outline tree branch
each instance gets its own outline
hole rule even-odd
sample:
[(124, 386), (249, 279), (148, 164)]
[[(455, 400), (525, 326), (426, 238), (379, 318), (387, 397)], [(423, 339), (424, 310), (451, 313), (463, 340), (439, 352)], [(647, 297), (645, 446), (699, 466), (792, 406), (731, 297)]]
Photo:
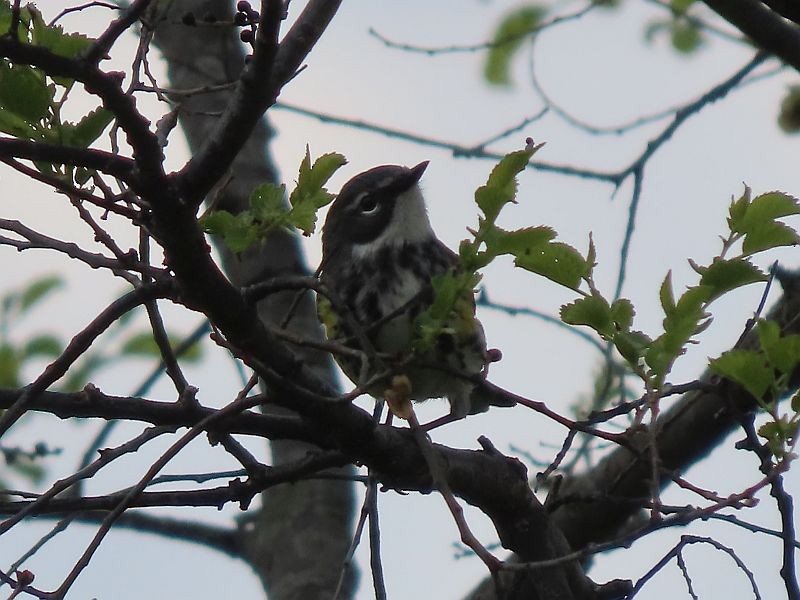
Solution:
[(749, 37), (760, 47), (776, 56), (800, 72), (800, 28), (794, 23), (788, 22), (765, 6), (757, 0), (704, 0), (709, 7)]

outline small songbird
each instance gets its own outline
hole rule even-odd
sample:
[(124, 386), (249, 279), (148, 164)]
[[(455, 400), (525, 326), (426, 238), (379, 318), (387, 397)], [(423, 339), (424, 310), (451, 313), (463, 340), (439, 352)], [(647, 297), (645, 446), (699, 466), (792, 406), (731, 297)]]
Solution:
[[(513, 402), (479, 392), (474, 382), (458, 375), (474, 376), (484, 373), (492, 355), (487, 350), (483, 327), (475, 315), (475, 300), (471, 289), (457, 303), (453, 316), (432, 347), (417, 355), (412, 354), (415, 318), (433, 302), (432, 277), (443, 274), (456, 263), (458, 257), (437, 238), (430, 225), (419, 182), (428, 164), (427, 160), (411, 168), (391, 165), (379, 166), (355, 176), (343, 186), (328, 213), (322, 232), (322, 258), (319, 280), (342, 302), (350, 314), (346, 318), (335, 311), (331, 302), (322, 295), (318, 295), (318, 311), (329, 339), (363, 351), (369, 346), (380, 356), (383, 367), (397, 366), (397, 373), (406, 377), (407, 397), (415, 402), (446, 396), (450, 405), (450, 420), (487, 410), (489, 405), (512, 406)], [(364, 372), (363, 362), (352, 356), (337, 355), (336, 359), (347, 376), (357, 384), (381, 371), (373, 364), (370, 372)], [(385, 382), (368, 390), (374, 397), (385, 395), (392, 384)], [(361, 329), (360, 337), (353, 330), (356, 326)]]

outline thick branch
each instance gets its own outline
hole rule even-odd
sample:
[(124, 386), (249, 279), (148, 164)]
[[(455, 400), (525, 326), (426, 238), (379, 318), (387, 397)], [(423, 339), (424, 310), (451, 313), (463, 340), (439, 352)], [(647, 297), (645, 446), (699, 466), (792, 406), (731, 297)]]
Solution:
[[(62, 419), (71, 418), (93, 418), (142, 422), (160, 426), (190, 427), (218, 410), (201, 406), (195, 408), (182, 403), (156, 401), (133, 397), (108, 396), (90, 385), (82, 391), (70, 393), (60, 392), (43, 392), (32, 398), (27, 406), (28, 410), (52, 414)], [(227, 433), (249, 435), (274, 439), (299, 439), (308, 441), (325, 439), (323, 433), (296, 417), (281, 415), (265, 415), (246, 410), (241, 414), (229, 417), (222, 421), (219, 427)], [(25, 391), (21, 389), (0, 389), (0, 409), (6, 409), (13, 405)]]
[(784, 19), (757, 0), (704, 0), (707, 5), (753, 40), (757, 45), (773, 54), (789, 65), (800, 71), (800, 27)]

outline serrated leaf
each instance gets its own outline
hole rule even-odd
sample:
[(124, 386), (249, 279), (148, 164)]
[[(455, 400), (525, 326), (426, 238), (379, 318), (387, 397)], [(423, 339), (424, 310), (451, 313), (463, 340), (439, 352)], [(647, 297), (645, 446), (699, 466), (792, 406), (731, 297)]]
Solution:
[(529, 253), (515, 258), (515, 265), (526, 270), (536, 273), (573, 290), (577, 290), (583, 277), (588, 274), (588, 267), (585, 260), (576, 249), (566, 244), (559, 242), (552, 242), (534, 249)]
[(271, 183), (266, 183), (258, 186), (254, 189), (249, 198), (249, 202), (253, 219), (262, 223), (270, 223), (277, 220), (285, 220), (285, 216), (288, 210), (285, 202), (286, 194), (286, 190), (285, 185), (278, 185)]
[(56, 357), (60, 355), (63, 349), (61, 341), (53, 335), (42, 334), (27, 341), (22, 350), (22, 357), (25, 359), (35, 356)]
[(632, 326), (635, 313), (635, 311), (631, 301), (625, 298), (619, 298), (613, 302), (610, 308), (612, 320), (613, 320), (619, 330), (627, 330)]
[(515, 9), (505, 15), (496, 30), (484, 64), (484, 77), (489, 84), (500, 86), (508, 86), (512, 83), (510, 73), (512, 60), (525, 41), (540, 23), (542, 18), (546, 12), (545, 8), (535, 5), (528, 5)]
[(791, 410), (796, 413), (800, 413), (800, 392), (793, 394), (790, 402)]
[(752, 254), (777, 247), (797, 245), (800, 241), (796, 231), (783, 223), (775, 221), (768, 221), (755, 226), (749, 231), (745, 237), (742, 248), (745, 254)]
[(724, 353), (718, 358), (710, 361), (710, 367), (713, 372), (735, 382), (743, 387), (758, 400), (762, 401), (766, 393), (774, 382), (774, 372), (766, 363), (765, 359), (759, 352), (748, 350), (735, 349)]
[(28, 285), (20, 294), (19, 299), (19, 309), (21, 313), (25, 313), (37, 303), (42, 300), (53, 291), (64, 284), (63, 279), (58, 276), (53, 275), (44, 277), (37, 280)]
[(516, 176), (525, 168), (533, 152), (527, 149), (512, 152), (504, 156), (498, 164), (494, 166), (485, 185), (478, 188), (475, 193), (475, 200), (489, 224), (493, 224), (502, 207), (515, 199), (517, 190)]
[(0, 105), (7, 110), (15, 114), (30, 124), (36, 123), (48, 115), (52, 97), (51, 92), (45, 82), (43, 75), (34, 68), (22, 65), (14, 65), (10, 66), (4, 61), (0, 61)]
[(748, 260), (743, 258), (736, 258), (728, 260), (715, 258), (711, 265), (704, 268), (701, 275), (700, 284), (708, 287), (710, 294), (709, 302), (719, 297), (727, 292), (752, 283), (767, 280), (767, 276), (757, 267)]
[(100, 137), (105, 129), (114, 119), (113, 113), (103, 108), (98, 108), (84, 116), (77, 124), (72, 125), (69, 137), (64, 140), (64, 144), (75, 147), (88, 148), (96, 139)]
[(670, 269), (665, 277), (660, 287), (659, 294), (660, 302), (663, 310), (666, 316), (671, 316), (674, 312), (676, 307), (675, 302), (672, 281), (672, 273)]
[(613, 340), (615, 346), (621, 355), (631, 364), (636, 366), (641, 358), (645, 355), (646, 351), (652, 342), (651, 338), (642, 332), (638, 331), (619, 331), (614, 335)]
[(800, 206), (797, 199), (788, 194), (777, 191), (774, 191), (762, 194), (753, 199), (748, 208), (746, 215), (747, 223), (757, 223), (762, 221), (771, 220), (792, 215), (800, 214)]
[(206, 215), (200, 219), (200, 224), (207, 233), (221, 235), (231, 251), (238, 253), (243, 252), (259, 239), (259, 228), (254, 224), (250, 213), (243, 213), (235, 215), (223, 210), (219, 210)]
[(321, 156), (311, 165), (310, 151), (307, 145), (305, 156), (300, 166), (297, 185), (288, 198), (292, 208), (289, 214), (289, 223), (302, 231), (304, 235), (309, 236), (315, 231), (317, 217), (317, 211), (331, 202), (335, 196), (324, 187), (335, 171), (348, 162), (343, 155), (336, 153), (329, 153)]
[(597, 294), (580, 298), (569, 304), (562, 306), (560, 310), (560, 317), (563, 322), (572, 325), (583, 325), (592, 328), (605, 339), (609, 339), (615, 332), (611, 308), (606, 300)]
[(5, 108), (0, 107), (0, 131), (4, 132), (18, 138), (27, 139), (32, 139), (36, 137), (36, 131), (27, 121), (17, 114)]
[(781, 373), (787, 374), (792, 372), (800, 362), (800, 335), (792, 334), (781, 337), (780, 326), (773, 321), (761, 320), (757, 326), (757, 331), (761, 348), (764, 353), (769, 364)]
[(530, 227), (511, 231), (506, 231), (496, 226), (492, 226), (487, 228), (483, 239), (487, 247), (487, 251), (492, 257), (507, 254), (518, 256), (529, 253), (532, 249), (552, 241), (557, 235), (554, 229), (547, 226)]

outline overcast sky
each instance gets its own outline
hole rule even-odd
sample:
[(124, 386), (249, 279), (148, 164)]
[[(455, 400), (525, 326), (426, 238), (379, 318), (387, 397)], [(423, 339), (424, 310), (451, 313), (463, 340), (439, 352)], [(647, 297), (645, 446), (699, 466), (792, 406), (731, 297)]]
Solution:
[[(465, 145), (479, 143), (544, 108), (529, 84), (530, 53), (527, 49), (515, 65), (515, 89), (491, 90), (481, 80), (482, 52), (429, 56), (389, 49), (367, 32), (371, 27), (392, 40), (424, 46), (468, 45), (486, 40), (500, 15), (516, 2), (348, 1), (300, 74), (280, 97), (287, 103)], [(796, 138), (784, 136), (775, 125), (781, 96), (796, 76), (786, 72), (748, 86), (691, 118), (648, 164), (623, 293), (637, 308), (636, 327), (655, 335), (661, 327), (657, 287), (670, 268), (677, 291), (696, 280), (685, 258), (707, 263), (717, 253), (730, 197), (741, 193), (744, 181), (758, 193), (775, 189), (800, 194)], [(581, 119), (599, 125), (614, 125), (691, 100), (744, 65), (752, 54), (747, 48), (714, 38), (693, 58), (678, 57), (661, 37), (652, 46), (643, 42), (646, 23), (667, 13), (646, 3), (628, 1), (620, 12), (596, 12), (541, 35), (532, 58), (536, 74), (550, 96)], [(276, 109), (270, 113), (278, 133), (272, 149), (285, 181), (292, 182), (307, 143), (314, 155), (337, 150), (351, 161), (334, 177), (333, 189), (358, 172), (384, 162), (409, 165), (431, 160), (422, 182), (435, 231), (453, 249), (478, 219), (472, 195), (491, 170), (492, 162), (453, 157), (448, 151), (320, 122)], [(146, 592), (150, 598), (262, 598), (261, 586), (246, 565), (194, 547), (125, 532), (113, 532), (76, 584), (71, 598), (141, 599), (143, 581), (163, 582)], [(440, 497), (388, 493), (380, 496), (383, 555), (390, 598), (455, 598), (471, 589), (486, 573), (477, 559), (453, 560), (457, 531)], [(564, 413), (588, 394), (600, 359), (590, 345), (558, 328), (540, 321), (483, 310), (480, 314), (491, 346), (502, 348), (503, 360), (491, 368), (492, 381)], [(520, 179), (519, 205), (508, 208), (503, 217), (505, 227), (546, 224), (555, 227), (562, 239), (585, 252), (591, 230), (598, 249), (597, 283), (609, 297), (613, 294), (631, 192), (630, 180), (617, 193), (607, 184), (528, 170)], [(65, 337), (74, 334), (122, 289), (118, 282), (47, 253), (22, 253), (0, 247), (0, 293), (45, 272), (66, 276), (69, 286), (15, 332), (18, 338), (57, 326)], [(576, 131), (552, 114), (491, 147), (503, 152), (522, 147), (526, 135), (547, 143), (537, 160), (612, 171), (627, 165), (668, 122), (662, 121), (625, 136), (592, 136)], [(522, 407), (495, 410), (433, 432), (435, 441), (474, 449), (478, 435), (485, 434), (504, 452), (513, 444), (548, 462), (567, 433)], [(65, 200), (2, 170), (2, 217), (20, 219), (44, 233), (67, 239), (85, 234)], [(695, 379), (708, 356), (716, 356), (735, 341), (757, 304), (762, 289), (752, 287), (714, 305), (714, 325), (677, 365), (672, 382)], [(494, 300), (556, 314), (572, 295), (547, 281), (518, 272), (503, 261), (487, 270), (484, 282)], [(763, 598), (781, 597), (779, 541), (718, 525), (695, 524), (687, 532), (713, 536), (733, 548), (757, 574)], [(744, 598), (750, 585), (728, 557), (704, 547), (687, 551), (687, 563), (700, 598)], [(760, 479), (753, 456), (732, 450), (732, 440), (687, 474), (689, 480), (723, 495), (739, 491)], [(626, 550), (599, 557), (590, 575), (596, 580), (639, 577), (673, 546), (682, 531), (672, 530), (653, 535)], [(95, 433), (98, 423), (72, 427), (44, 416), (17, 428), (9, 443), (27, 444), (42, 439), (66, 449), (58, 467), (65, 475), (76, 462), (81, 443)], [(30, 562), (40, 587), (55, 586), (95, 532), (74, 526)], [(212, 350), (206, 364), (186, 370), (205, 404), (220, 405), (232, 399), (239, 377), (223, 353)], [(231, 460), (199, 439), (166, 468), (169, 473), (232, 468)], [(0, 544), (0, 564), (8, 565), (49, 528), (49, 522), (17, 528), (13, 544)], [(139, 380), (144, 363), (106, 372), (98, 383), (106, 393), (127, 394)], [(645, 600), (687, 593), (673, 562), (639, 595)], [(139, 478), (141, 467), (130, 461), (88, 487), (93, 494), (109, 491)], [(769, 494), (761, 493), (761, 507), (739, 516), (778, 529), (778, 513)], [(496, 542), (491, 525), (478, 511), (468, 510), (468, 522), (484, 544)], [(64, 21), (68, 28), (96, 27), (108, 14), (98, 9)], [(166, 312), (174, 330), (189, 332), (198, 318), (174, 309)], [(365, 543), (358, 552), (362, 572), (359, 599), (372, 598)], [(239, 512), (230, 506), (222, 511), (196, 510), (197, 518), (230, 522)], [(168, 147), (170, 167), (175, 169), (186, 160), (185, 145), (176, 139)], [(779, 258), (786, 267), (798, 266), (795, 248), (760, 259), (761, 266)], [(420, 410), (422, 421), (444, 414), (447, 404), (433, 400)], [(697, 498), (671, 489), (663, 496), (666, 504), (697, 503)], [(317, 265), (320, 241), (316, 237), (306, 242), (309, 265)], [(130, 40), (113, 54), (121, 69), (134, 47)], [(800, 476), (788, 474), (787, 490), (800, 493)], [(168, 384), (152, 391), (152, 398), (170, 398)], [(120, 428), (114, 441), (120, 442), (137, 428)], [(580, 4), (567, 3), (562, 13), (578, 11)], [(151, 105), (155, 122), (163, 108)], [(57, 310), (59, 324), (48, 319)]]

